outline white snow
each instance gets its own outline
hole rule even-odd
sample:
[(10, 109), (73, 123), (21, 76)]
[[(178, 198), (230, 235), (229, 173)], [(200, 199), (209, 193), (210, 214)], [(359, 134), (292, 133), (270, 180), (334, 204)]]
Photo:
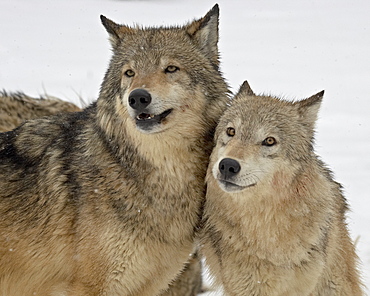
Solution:
[[(370, 287), (370, 195), (366, 185), (370, 179), (370, 2), (366, 0), (300, 0), (251, 0), (247, 1), (229, 0), (220, 0), (220, 49), (222, 57), (222, 70), (234, 91), (246, 78), (255, 92), (282, 95), (287, 98), (302, 99), (325, 89), (324, 101), (317, 126), (317, 152), (335, 173), (336, 180), (343, 184), (346, 196), (352, 210), (349, 214), (348, 223), (353, 238), (359, 238), (357, 247), (365, 283)], [(100, 85), (111, 54), (107, 34), (100, 22), (99, 15), (103, 14), (117, 22), (126, 24), (161, 25), (183, 24), (188, 21), (202, 16), (214, 5), (216, 0), (189, 1), (158, 0), (148, 1), (80, 0), (51, 1), (43, 0), (0, 0), (0, 87), (10, 91), (21, 91), (34, 96), (46, 93), (80, 104), (80, 97), (89, 102), (97, 98)]]

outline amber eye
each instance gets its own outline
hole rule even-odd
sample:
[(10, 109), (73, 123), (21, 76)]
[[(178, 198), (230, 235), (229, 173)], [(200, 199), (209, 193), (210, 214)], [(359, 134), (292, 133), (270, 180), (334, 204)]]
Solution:
[(262, 143), (262, 145), (267, 146), (272, 146), (276, 144), (277, 142), (275, 138), (273, 137), (267, 137)]
[(133, 70), (129, 69), (128, 70), (124, 72), (125, 76), (129, 77), (133, 77), (135, 74), (135, 72)]
[(176, 66), (171, 65), (169, 66), (165, 69), (165, 73), (173, 73), (179, 70), (181, 70)]
[(235, 134), (235, 129), (231, 127), (228, 127), (226, 130), (226, 134), (231, 137), (233, 137)]

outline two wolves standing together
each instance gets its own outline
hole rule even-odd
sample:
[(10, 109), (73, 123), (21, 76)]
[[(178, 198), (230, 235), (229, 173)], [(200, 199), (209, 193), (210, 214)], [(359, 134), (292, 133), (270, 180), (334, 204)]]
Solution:
[[(344, 223), (345, 203), (339, 188), (312, 152), (313, 126), (321, 95), (293, 105), (272, 98), (256, 97), (245, 83), (229, 110), (223, 114), (229, 101), (228, 88), (219, 70), (218, 35), (218, 5), (204, 16), (182, 27), (133, 28), (117, 24), (102, 16), (102, 22), (109, 34), (113, 50), (113, 56), (103, 81), (98, 100), (80, 112), (68, 113), (28, 121), (12, 131), (0, 134), (0, 295), (195, 295), (199, 289), (200, 266), (197, 257), (197, 240), (200, 232), (205, 255), (212, 271), (228, 295), (360, 295), (354, 252)], [(218, 122), (214, 148), (207, 176), (207, 199), (204, 181), (212, 148), (212, 139)]]

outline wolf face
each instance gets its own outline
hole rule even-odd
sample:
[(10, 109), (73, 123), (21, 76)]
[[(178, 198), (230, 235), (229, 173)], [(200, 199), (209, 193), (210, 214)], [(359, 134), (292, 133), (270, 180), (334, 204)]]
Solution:
[(116, 109), (124, 119), (127, 115), (129, 120), (133, 122), (138, 130), (143, 133), (159, 133), (175, 126), (183, 125), (195, 110), (204, 110), (204, 87), (199, 85), (208, 77), (215, 77), (214, 72), (218, 67), (218, 6), (215, 6), (205, 17), (182, 27), (172, 28), (163, 27), (157, 28), (133, 28), (122, 25), (118, 25), (103, 16), (101, 18), (103, 24), (109, 32), (114, 54), (111, 63), (112, 71), (107, 73), (106, 79), (113, 83), (119, 91)]
[(212, 174), (222, 189), (227, 192), (238, 192), (256, 186), (267, 183), (271, 186), (287, 186), (302, 161), (312, 153), (312, 147), (313, 129), (323, 92), (317, 94), (303, 101), (294, 103), (281, 100), (276, 98), (263, 96), (255, 96), (245, 82), (233, 101), (232, 105), (225, 113), (221, 120), (217, 130), (216, 146), (213, 158)]
[[(188, 96), (197, 97), (197, 94), (189, 94), (188, 90), (192, 89), (191, 82), (189, 75), (186, 71), (184, 64), (178, 61), (173, 61), (169, 64), (164, 58), (155, 61), (152, 56), (146, 65), (139, 66), (135, 66), (131, 63), (124, 65), (124, 72), (121, 83), (122, 89), (121, 100), (127, 110), (130, 117), (135, 123), (139, 131), (146, 133), (150, 133), (161, 132), (176, 124), (181, 123), (181, 114), (189, 108), (190, 101)], [(133, 58), (138, 60), (138, 57)]]

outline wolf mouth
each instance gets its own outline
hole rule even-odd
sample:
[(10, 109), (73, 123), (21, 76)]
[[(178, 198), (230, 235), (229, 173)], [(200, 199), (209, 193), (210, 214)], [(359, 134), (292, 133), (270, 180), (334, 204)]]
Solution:
[(253, 183), (249, 185), (245, 186), (241, 186), (231, 182), (224, 180), (219, 179), (218, 181), (222, 186), (223, 189), (228, 192), (237, 191), (241, 191), (247, 188), (252, 187), (256, 185), (256, 183)]
[(137, 126), (138, 126), (145, 129), (153, 125), (154, 124), (160, 124), (168, 115), (172, 113), (173, 109), (169, 109), (158, 115), (155, 115), (147, 113), (140, 113), (140, 114), (136, 116), (136, 122)]

